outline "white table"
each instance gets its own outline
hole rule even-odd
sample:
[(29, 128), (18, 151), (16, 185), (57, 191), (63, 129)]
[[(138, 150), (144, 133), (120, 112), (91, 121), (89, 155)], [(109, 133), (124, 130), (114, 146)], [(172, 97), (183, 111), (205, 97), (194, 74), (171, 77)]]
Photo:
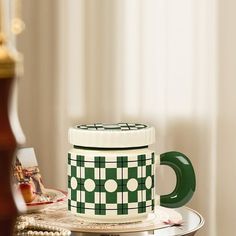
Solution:
[(204, 225), (204, 220), (202, 216), (197, 212), (191, 209), (186, 207), (182, 207), (182, 208), (175, 209), (182, 215), (184, 222), (184, 224), (180, 226), (174, 226), (160, 229), (152, 231), (147, 232), (123, 233), (102, 233), (98, 234), (92, 233), (88, 233), (72, 232), (72, 236), (147, 236), (151, 235), (160, 236), (175, 236), (186, 235), (191, 236), (195, 235), (198, 230)]
[(146, 236), (150, 235), (163, 236), (167, 236), (194, 235), (204, 224), (204, 220), (202, 216), (197, 212), (191, 209), (186, 207), (182, 207), (174, 210), (181, 214), (183, 219), (183, 224), (180, 226), (169, 226), (164, 224), (164, 228), (158, 227), (158, 221), (155, 220), (155, 217), (145, 221), (138, 223), (138, 222), (131, 225), (120, 225), (116, 226), (112, 224), (102, 224), (101, 226), (98, 224), (92, 224), (86, 221), (82, 221), (75, 215), (71, 213), (67, 210), (67, 206), (66, 202), (62, 202), (55, 205), (56, 206), (49, 207), (44, 210), (26, 215), (33, 217), (37, 222), (46, 223), (50, 225), (55, 225), (59, 227), (63, 227), (68, 229), (72, 231), (72, 236)]

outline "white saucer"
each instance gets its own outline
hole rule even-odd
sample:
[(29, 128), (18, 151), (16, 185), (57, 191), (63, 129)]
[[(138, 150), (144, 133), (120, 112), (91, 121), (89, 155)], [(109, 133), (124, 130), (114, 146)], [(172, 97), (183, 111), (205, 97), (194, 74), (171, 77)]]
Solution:
[(143, 221), (128, 223), (104, 223), (90, 222), (68, 211), (66, 202), (62, 202), (54, 206), (45, 209), (40, 213), (34, 213), (32, 216), (40, 223), (46, 223), (48, 224), (66, 228), (74, 232), (79, 232), (102, 233), (128, 233), (146, 231), (154, 230), (170, 226), (181, 222), (182, 218), (181, 214), (172, 209), (168, 209), (163, 207), (156, 207), (155, 213), (150, 213)]
[(66, 194), (62, 191), (54, 189), (46, 189), (46, 193), (42, 196), (40, 196), (36, 197), (36, 199), (30, 203), (28, 203), (26, 204), (27, 210), (27, 212), (35, 212), (43, 209), (49, 206), (51, 206), (56, 203), (57, 203), (66, 199)]

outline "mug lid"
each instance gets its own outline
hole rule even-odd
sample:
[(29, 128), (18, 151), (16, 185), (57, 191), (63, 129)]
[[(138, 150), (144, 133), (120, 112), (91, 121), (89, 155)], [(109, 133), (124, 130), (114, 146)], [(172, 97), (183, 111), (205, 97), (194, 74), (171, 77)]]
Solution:
[(78, 125), (69, 129), (69, 143), (75, 146), (87, 147), (94, 148), (123, 148), (138, 147), (147, 146), (155, 142), (155, 128), (144, 124), (130, 123), (124, 123), (108, 124), (96, 123), (93, 124)]

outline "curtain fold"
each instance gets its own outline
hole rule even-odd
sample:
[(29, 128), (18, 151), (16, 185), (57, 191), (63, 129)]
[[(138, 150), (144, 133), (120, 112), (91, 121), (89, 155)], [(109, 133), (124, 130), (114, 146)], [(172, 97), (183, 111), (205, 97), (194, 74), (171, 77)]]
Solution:
[[(25, 0), (23, 9), (27, 30), (19, 40), (19, 45), (25, 56), (25, 75), (20, 85), (20, 115), (25, 132), (28, 139), (27, 144), (35, 147), (45, 180), (48, 185), (66, 189), (66, 154), (70, 146), (67, 140), (67, 127), (80, 123), (129, 121), (150, 123), (156, 127), (157, 141), (152, 148), (159, 153), (171, 150), (179, 150), (190, 157), (195, 167), (197, 178), (197, 190), (192, 201), (188, 205), (201, 212), (206, 220), (206, 225), (197, 235), (233, 235), (233, 224), (226, 229), (223, 223), (225, 215), (229, 221), (234, 215), (224, 208), (224, 203), (230, 208), (231, 192), (230, 187), (224, 190), (224, 175), (229, 182), (234, 176), (233, 167), (222, 163), (225, 152), (229, 157), (233, 148), (234, 134), (233, 134), (235, 111), (231, 109), (235, 101), (233, 76), (235, 74), (231, 49), (233, 43), (230, 39), (230, 27), (225, 28), (225, 24), (232, 23), (235, 18), (233, 10), (236, 6), (228, 0), (226, 5), (218, 10), (218, 0), (151, 0), (147, 1), (137, 0), (107, 0), (35, 1)], [(160, 183), (158, 193), (166, 193), (171, 191), (175, 183), (174, 174), (167, 168), (160, 168), (158, 179)], [(227, 22), (224, 18), (231, 6), (232, 8)], [(227, 70), (231, 75), (230, 79), (224, 80)], [(228, 42), (227, 51), (224, 51), (224, 42)], [(232, 142), (226, 141), (229, 134)], [(228, 176), (227, 167), (231, 172)], [(220, 35), (226, 34), (226, 38)]]

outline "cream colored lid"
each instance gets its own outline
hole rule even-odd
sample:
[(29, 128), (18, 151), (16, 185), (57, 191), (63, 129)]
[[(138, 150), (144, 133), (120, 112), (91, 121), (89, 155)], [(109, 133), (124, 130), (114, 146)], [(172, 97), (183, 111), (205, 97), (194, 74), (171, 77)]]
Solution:
[(98, 123), (96, 124), (78, 125), (74, 127), (69, 129), (69, 143), (75, 146), (87, 147), (94, 148), (125, 148), (136, 147), (147, 146), (155, 142), (155, 128), (144, 124), (125, 123), (109, 124), (104, 124)]

